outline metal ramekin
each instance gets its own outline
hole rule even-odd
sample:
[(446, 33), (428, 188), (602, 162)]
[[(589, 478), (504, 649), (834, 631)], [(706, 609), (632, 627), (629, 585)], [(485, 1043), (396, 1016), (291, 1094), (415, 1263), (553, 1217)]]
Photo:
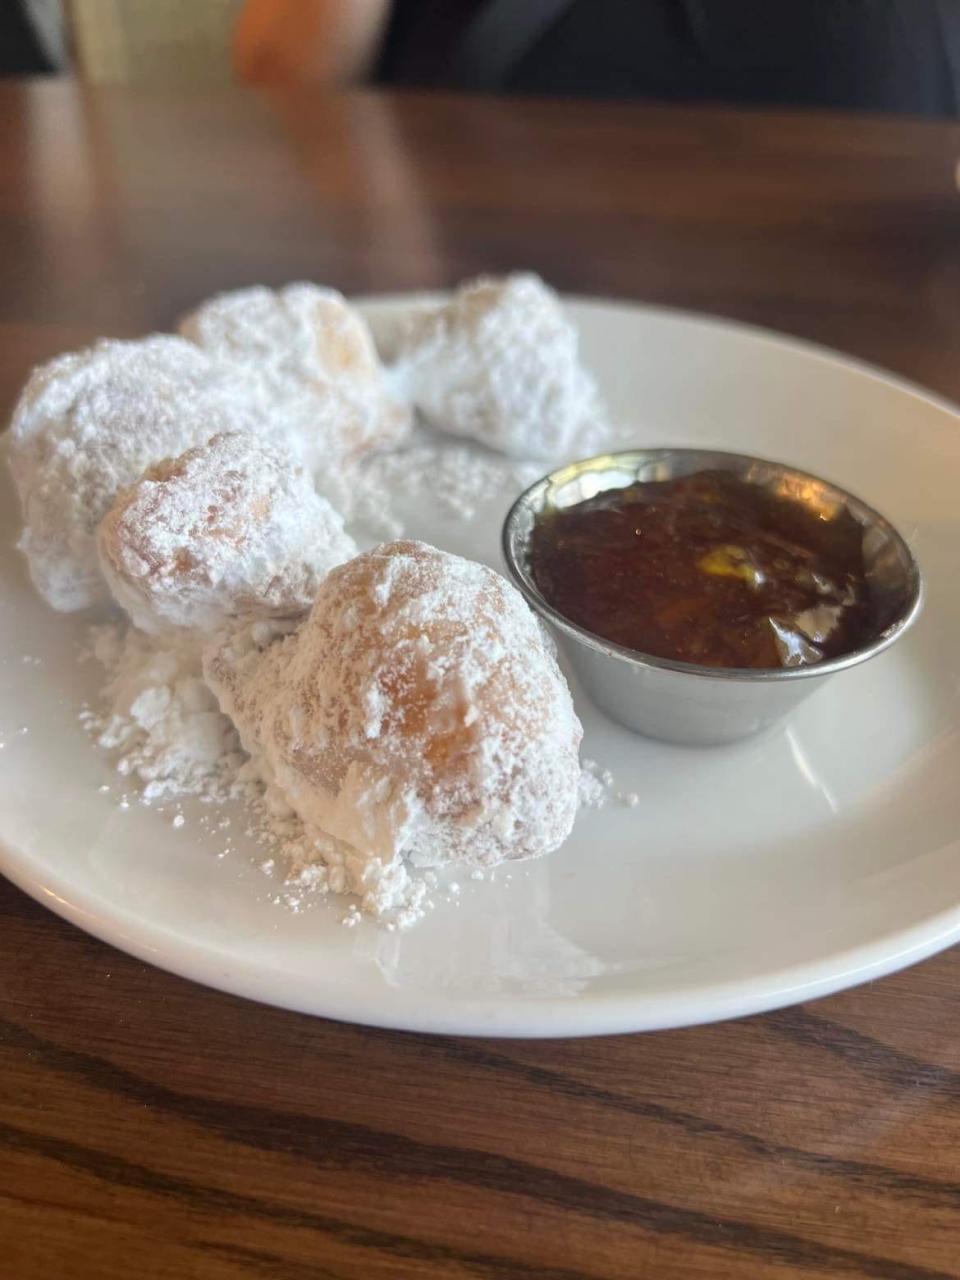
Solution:
[[(678, 448), (658, 448), (605, 454), (568, 465), (538, 480), (518, 498), (506, 518), (502, 536), (503, 554), (513, 579), (532, 607), (553, 625), (583, 687), (601, 709), (628, 728), (654, 738), (689, 745), (713, 745), (739, 740), (773, 725), (836, 673), (868, 660), (892, 645), (914, 623), (921, 609), (923, 591), (920, 570), (906, 542), (885, 518), (850, 493), (812, 475), (775, 462), (726, 452)], [(707, 469), (720, 469), (812, 508), (827, 520), (846, 508), (861, 525), (868, 579), (885, 625), (872, 643), (845, 655), (806, 667), (766, 669), (709, 668), (647, 655), (603, 639), (564, 617), (543, 598), (530, 573), (528, 551), (535, 518), (543, 511), (572, 505), (603, 491), (641, 481), (666, 480)]]

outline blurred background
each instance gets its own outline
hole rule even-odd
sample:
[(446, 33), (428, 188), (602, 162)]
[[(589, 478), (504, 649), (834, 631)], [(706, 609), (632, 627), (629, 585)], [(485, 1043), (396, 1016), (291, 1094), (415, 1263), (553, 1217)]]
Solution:
[(330, 86), (369, 83), (586, 97), (757, 103), (883, 111), (939, 117), (957, 117), (960, 98), (960, 0), (5, 0), (0, 7), (0, 75), (69, 74), (100, 85), (191, 86), (244, 82), (302, 82)]

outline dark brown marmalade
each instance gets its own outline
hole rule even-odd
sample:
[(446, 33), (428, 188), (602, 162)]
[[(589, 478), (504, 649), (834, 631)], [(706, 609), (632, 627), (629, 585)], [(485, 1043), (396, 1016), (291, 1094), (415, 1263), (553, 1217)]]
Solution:
[(771, 493), (728, 472), (708, 470), (670, 481), (636, 483), (538, 517), (532, 535), (530, 570), (540, 592), (560, 614), (599, 636), (641, 653), (711, 667), (766, 668), (803, 666), (855, 650), (875, 635), (862, 551), (862, 528), (845, 509), (826, 519), (800, 502)]

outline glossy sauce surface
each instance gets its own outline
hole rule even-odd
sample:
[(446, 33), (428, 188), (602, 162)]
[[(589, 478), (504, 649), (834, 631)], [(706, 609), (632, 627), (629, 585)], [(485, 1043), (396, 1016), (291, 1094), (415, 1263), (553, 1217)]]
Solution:
[(539, 516), (533, 530), (530, 557), (531, 574), (544, 597), (564, 616), (601, 637), (641, 653), (710, 667), (771, 668), (807, 665), (857, 649), (871, 640), (878, 629), (871, 610), (862, 552), (862, 527), (845, 509), (826, 517), (800, 502), (767, 491), (728, 472), (712, 470), (668, 481), (639, 482)]

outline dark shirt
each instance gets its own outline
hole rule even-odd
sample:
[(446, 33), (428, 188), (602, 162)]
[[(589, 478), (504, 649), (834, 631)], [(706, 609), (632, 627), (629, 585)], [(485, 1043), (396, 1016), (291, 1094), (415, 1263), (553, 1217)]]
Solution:
[(54, 67), (41, 45), (18, 0), (0, 0), (0, 76), (45, 73), (53, 71)]
[(484, 6), (486, 0), (394, 0), (380, 60), (378, 79), (388, 83), (421, 86), (443, 85), (447, 67), (470, 21)]
[[(509, 92), (577, 96), (812, 105), (950, 116), (957, 115), (960, 59), (960, 0), (572, 0), (489, 87)], [(381, 59), (380, 79), (393, 84), (457, 87), (456, 51), (488, 0), (396, 0)]]

